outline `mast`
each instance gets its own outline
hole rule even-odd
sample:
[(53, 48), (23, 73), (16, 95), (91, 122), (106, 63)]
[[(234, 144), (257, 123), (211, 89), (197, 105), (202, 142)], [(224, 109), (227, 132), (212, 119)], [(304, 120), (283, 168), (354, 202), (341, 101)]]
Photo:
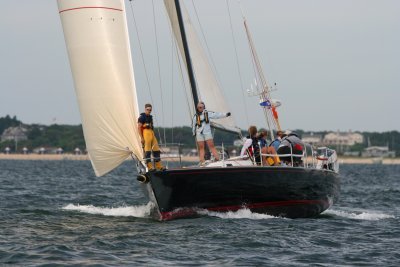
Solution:
[[(164, 0), (165, 5), (170, 21), (173, 32), (181, 58), (186, 61), (186, 71), (189, 78), (190, 88), (185, 87), (186, 92), (191, 95), (194, 102), (194, 106), (196, 106), (200, 98), (206, 102), (209, 110), (222, 110), (228, 113), (229, 109), (221, 89), (208, 61), (207, 56), (197, 35), (195, 29), (190, 20), (190, 16), (185, 8), (184, 3), (177, 0)], [(237, 127), (233, 117), (221, 118), (217, 123), (212, 122), (211, 127), (230, 132), (240, 134), (240, 129)]]
[[(256, 73), (261, 83), (262, 89), (258, 94), (260, 98), (260, 102), (270, 101), (270, 89), (267, 82), (263, 72), (261, 64), (256, 50), (253, 41), (250, 31), (249, 31), (246, 19), (243, 14), (243, 19), (245, 30), (247, 37), (254, 64), (257, 72)], [(271, 109), (274, 107), (263, 106), (264, 114), (268, 128), (269, 128), (271, 138), (272, 142), (275, 139), (274, 136), (273, 130), (271, 126), (270, 120), (274, 118), (279, 130), (281, 130), (278, 119), (273, 115)]]
[(190, 82), (191, 86), (194, 104), (195, 108), (199, 101), (197, 91), (196, 82), (195, 80), (193, 68), (190, 56), (188, 44), (186, 35), (184, 25), (181, 9), (179, 0), (175, 0), (175, 4), (177, 15), (180, 31), (184, 50), (186, 61), (188, 72)]

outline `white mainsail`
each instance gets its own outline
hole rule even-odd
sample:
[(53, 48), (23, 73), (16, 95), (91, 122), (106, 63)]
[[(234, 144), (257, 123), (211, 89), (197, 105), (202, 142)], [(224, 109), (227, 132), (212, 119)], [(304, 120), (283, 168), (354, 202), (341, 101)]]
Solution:
[(120, 0), (58, 0), (59, 11), (63, 27), (76, 93), (78, 99), (84, 134), (89, 156), (96, 175), (101, 176), (120, 165), (132, 152), (139, 160), (142, 156), (142, 148), (137, 127), (137, 120), (139, 113), (128, 34), (124, 1)]
[[(231, 111), (225, 99), (214, 74), (210, 66), (206, 53), (205, 53), (194, 28), (191, 22), (187, 11), (182, 2), (181, 4), (182, 10), (182, 15), (185, 27), (185, 31), (188, 43), (192, 63), (195, 74), (199, 98), (201, 100), (205, 102), (207, 110), (223, 112)], [(181, 35), (176, 11), (175, 2), (174, 0), (164, 0), (165, 5), (179, 50), (182, 58), (185, 62), (186, 60)], [(213, 122), (214, 126), (234, 132), (240, 133), (240, 129), (237, 127), (233, 117), (228, 117)]]

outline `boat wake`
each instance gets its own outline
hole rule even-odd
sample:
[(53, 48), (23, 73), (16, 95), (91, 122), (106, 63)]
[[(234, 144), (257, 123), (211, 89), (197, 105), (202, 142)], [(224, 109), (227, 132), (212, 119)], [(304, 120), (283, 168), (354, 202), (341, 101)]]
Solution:
[(279, 218), (273, 216), (264, 214), (256, 213), (251, 212), (249, 209), (240, 209), (240, 210), (233, 212), (216, 212), (205, 210), (201, 210), (197, 211), (198, 214), (206, 216), (216, 217), (224, 219), (246, 219), (259, 220), (266, 219)]
[(92, 205), (81, 205), (69, 204), (61, 209), (63, 210), (74, 211), (91, 214), (97, 214), (106, 216), (127, 217), (149, 218), (154, 205), (154, 204), (150, 202), (146, 205), (132, 206), (112, 207), (108, 208), (109, 207), (96, 207)]
[(337, 209), (331, 210), (331, 209), (326, 211), (322, 214), (328, 215), (332, 215), (351, 219), (362, 220), (367, 220), (372, 221), (377, 220), (388, 219), (392, 219), (396, 217), (393, 215), (387, 214), (377, 211), (363, 210), (359, 209), (349, 210), (335, 210)]

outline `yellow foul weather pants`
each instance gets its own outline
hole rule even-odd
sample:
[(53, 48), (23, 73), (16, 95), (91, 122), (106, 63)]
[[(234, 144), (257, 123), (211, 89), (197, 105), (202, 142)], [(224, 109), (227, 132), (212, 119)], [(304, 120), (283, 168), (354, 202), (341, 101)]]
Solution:
[(145, 142), (144, 144), (144, 148), (145, 156), (147, 164), (150, 169), (153, 167), (151, 163), (151, 153), (153, 152), (154, 161), (157, 169), (163, 168), (160, 159), (160, 149), (156, 138), (153, 130), (151, 129), (143, 129), (143, 137)]

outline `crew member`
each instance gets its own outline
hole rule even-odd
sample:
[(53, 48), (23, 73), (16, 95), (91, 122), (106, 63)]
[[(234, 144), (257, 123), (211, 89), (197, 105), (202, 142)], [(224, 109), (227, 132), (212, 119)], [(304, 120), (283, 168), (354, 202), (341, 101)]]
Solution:
[(154, 167), (151, 160), (152, 153), (154, 159), (155, 165), (156, 170), (162, 170), (166, 169), (162, 165), (160, 155), (160, 149), (156, 138), (153, 130), (154, 128), (153, 123), (153, 119), (151, 114), (152, 108), (152, 104), (145, 104), (145, 112), (140, 114), (140, 116), (138, 119), (138, 128), (144, 150), (145, 158), (147, 167), (149, 171), (154, 170)]
[[(280, 165), (280, 160), (278, 156), (266, 156), (266, 154), (271, 155), (276, 155), (276, 150), (272, 147), (268, 147), (265, 145), (263, 145), (262, 139), (265, 139), (267, 134), (264, 130), (261, 134), (257, 135), (257, 130), (256, 126), (250, 126), (248, 130), (249, 134), (246, 139), (242, 148), (240, 156), (243, 157), (247, 151), (247, 153), (257, 165), (261, 165), (272, 166), (276, 166)], [(265, 154), (262, 156), (260, 155)]]
[(266, 147), (267, 147), (267, 142), (266, 137), (267, 139), (267, 132), (264, 130), (260, 130), (257, 136), (257, 137), (259, 141), (260, 145), (261, 148)]
[(277, 131), (275, 140), (271, 142), (269, 146), (274, 148), (277, 152), (278, 149), (280, 144), (283, 137), (286, 136), (283, 131)]
[(196, 109), (196, 113), (193, 118), (192, 123), (192, 130), (193, 136), (196, 136), (197, 145), (199, 150), (199, 154), (200, 166), (203, 166), (205, 161), (204, 154), (205, 156), (205, 143), (207, 143), (209, 149), (212, 153), (216, 162), (219, 160), (219, 156), (214, 145), (211, 129), (210, 123), (210, 119), (218, 119), (227, 117), (231, 115), (231, 112), (225, 113), (215, 112), (206, 110), (204, 102), (199, 102)]
[(257, 127), (255, 126), (250, 126), (248, 130), (249, 135), (247, 136), (242, 148), (240, 155), (242, 157), (244, 157), (246, 153), (257, 165), (261, 165), (260, 148), (259, 141), (257, 137)]
[(303, 152), (305, 149), (304, 143), (303, 142), (299, 137), (297, 133), (289, 131), (285, 131), (286, 136), (282, 138), (281, 142), (277, 151), (280, 155), (284, 154), (288, 155), (289, 154), (291, 156), (281, 156), (280, 159), (286, 163), (284, 164), (291, 165), (293, 161), (293, 166), (300, 166), (302, 163), (302, 158)]

